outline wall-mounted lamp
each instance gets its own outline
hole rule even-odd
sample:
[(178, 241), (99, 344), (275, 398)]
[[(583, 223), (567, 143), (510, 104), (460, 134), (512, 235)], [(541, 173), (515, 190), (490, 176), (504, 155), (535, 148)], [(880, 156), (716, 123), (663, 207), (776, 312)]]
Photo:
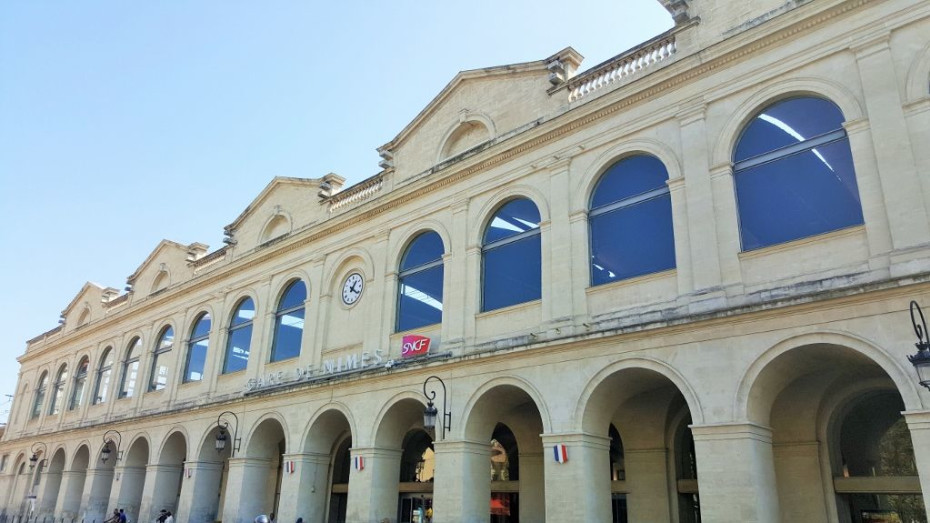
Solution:
[(910, 313), (913, 327), (918, 339), (915, 345), (918, 350), (916, 354), (908, 356), (909, 361), (913, 364), (917, 373), (919, 382), (923, 386), (930, 389), (930, 333), (928, 333), (926, 321), (920, 307), (916, 301), (910, 301)]
[(103, 436), (104, 447), (101, 451), (101, 462), (106, 463), (109, 458), (112, 451), (110, 447), (114, 442), (113, 438), (107, 436), (111, 434), (116, 435), (116, 449), (117, 455), (116, 460), (120, 462), (122, 458), (121, 441), (121, 433), (116, 430), (112, 429), (106, 431)]
[[(44, 455), (47, 454), (47, 445), (41, 442), (36, 442), (31, 446), (32, 455), (29, 459), (30, 465), (30, 470), (34, 469), (39, 462), (39, 456), (40, 454)], [(43, 457), (42, 462), (46, 461)]]
[(219, 431), (216, 437), (215, 444), (216, 451), (219, 453), (225, 449), (227, 444), (227, 432), (229, 432), (230, 423), (222, 417), (226, 415), (232, 416), (235, 421), (232, 431), (233, 433), (233, 445), (231, 449), (230, 456), (234, 456), (236, 451), (238, 451), (242, 440), (238, 436), (238, 429), (239, 421), (237, 416), (232, 411), (225, 411), (218, 416), (217, 420), (217, 424)]
[(442, 387), (443, 393), (443, 412), (442, 410), (443, 421), (441, 425), (442, 430), (440, 439), (444, 439), (446, 431), (451, 429), (451, 412), (447, 411), (447, 407), (446, 403), (447, 393), (443, 380), (436, 376), (430, 376), (425, 381), (423, 385), (423, 392), (428, 401), (427, 407), (424, 411), (424, 427), (427, 431), (431, 431), (435, 430), (437, 418), (439, 413), (433, 402), (436, 397), (436, 389), (427, 391), (427, 385), (432, 380), (437, 380)]

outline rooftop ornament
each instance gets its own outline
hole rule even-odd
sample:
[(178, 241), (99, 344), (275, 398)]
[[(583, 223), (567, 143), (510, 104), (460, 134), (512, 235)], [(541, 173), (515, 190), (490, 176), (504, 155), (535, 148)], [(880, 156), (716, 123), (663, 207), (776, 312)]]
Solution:
[(930, 333), (928, 333), (926, 321), (920, 307), (916, 301), (910, 301), (910, 314), (913, 328), (918, 339), (915, 345), (918, 350), (916, 354), (907, 356), (909, 360), (915, 368), (920, 384), (930, 390)]
[(106, 463), (112, 451), (110, 447), (114, 442), (114, 438), (108, 437), (111, 433), (116, 436), (115, 442), (117, 455), (116, 460), (120, 462), (122, 458), (121, 441), (121, 433), (116, 430), (112, 429), (106, 431), (103, 436), (104, 447), (101, 451), (101, 462)]

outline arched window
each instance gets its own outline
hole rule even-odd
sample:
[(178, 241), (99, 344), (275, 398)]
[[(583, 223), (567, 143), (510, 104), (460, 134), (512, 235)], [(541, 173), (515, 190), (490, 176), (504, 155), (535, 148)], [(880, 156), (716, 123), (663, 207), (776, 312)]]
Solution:
[(97, 372), (97, 377), (94, 394), (93, 404), (97, 404), (104, 403), (107, 399), (109, 384), (112, 372), (113, 358), (114, 352), (111, 347), (106, 347), (100, 361), (100, 366)]
[(441, 323), (443, 304), (443, 257), (444, 249), (441, 237), (434, 230), (418, 235), (409, 245), (401, 261), (398, 279), (398, 311), (396, 325), (396, 331), (400, 332), (428, 325)]
[(169, 369), (168, 365), (169, 353), (173, 346), (173, 342), (174, 334), (173, 329), (170, 325), (163, 328), (153, 351), (153, 357), (149, 385), (149, 391), (155, 391), (164, 389), (167, 384)]
[(84, 356), (79, 362), (75, 372), (74, 382), (74, 386), (69, 404), (69, 410), (74, 410), (81, 406), (83, 401), (87, 379), (89, 364), (89, 360), (87, 356)]
[(42, 411), (42, 406), (44, 403), (48, 382), (48, 372), (43, 372), (40, 378), (35, 392), (33, 408), (31, 414), (32, 419), (39, 417)]
[(249, 357), (255, 306), (252, 298), (244, 298), (238, 304), (230, 322), (228, 337), (223, 369), (223, 373), (230, 373), (246, 369)]
[(734, 151), (734, 180), (739, 211), (742, 250), (750, 250), (836, 230), (864, 223), (848, 137), (843, 126), (844, 116), (832, 102), (818, 98), (799, 96), (772, 104), (756, 115), (742, 132)]
[(539, 299), (541, 295), (541, 237), (539, 227), (540, 217), (539, 212), (534, 203), (527, 198), (512, 200), (499, 208), (487, 226), (484, 235), (482, 249), (482, 312)]
[(184, 378), (184, 382), (198, 381), (203, 379), (204, 368), (209, 346), (209, 336), (211, 325), (211, 318), (209, 313), (203, 312), (196, 319), (188, 344), (188, 351), (185, 365)]
[(126, 358), (123, 363), (123, 371), (119, 394), (119, 398), (128, 398), (133, 396), (139, 371), (139, 364), (142, 348), (141, 338), (135, 337), (130, 343), (127, 349)]
[(64, 395), (68, 377), (67, 365), (62, 365), (57, 374), (56, 379), (53, 385), (53, 393), (51, 403), (49, 409), (49, 413), (53, 415), (60, 413), (62, 406)]
[(305, 314), (304, 303), (307, 297), (306, 286), (302, 281), (296, 280), (286, 288), (279, 301), (275, 316), (275, 331), (270, 361), (274, 362), (297, 357), (300, 353)]
[(617, 161), (603, 173), (591, 196), (589, 216), (591, 269), (591, 285), (598, 285), (675, 268), (675, 254), (670, 193), (667, 185), (668, 175), (664, 164), (654, 156), (637, 155)]

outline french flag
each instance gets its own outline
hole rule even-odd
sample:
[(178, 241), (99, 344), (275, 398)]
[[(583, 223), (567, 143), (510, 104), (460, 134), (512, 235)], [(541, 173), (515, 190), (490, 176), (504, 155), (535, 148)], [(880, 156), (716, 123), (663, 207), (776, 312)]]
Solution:
[(294, 473), (296, 469), (296, 465), (294, 461), (286, 461), (285, 464), (285, 470), (288, 474), (292, 474)]
[(562, 444), (558, 444), (553, 446), (554, 455), (555, 461), (560, 463), (564, 463), (568, 461), (567, 450), (566, 445)]
[(354, 467), (355, 469), (360, 471), (364, 469), (364, 457), (360, 456), (357, 456), (353, 458), (354, 463)]

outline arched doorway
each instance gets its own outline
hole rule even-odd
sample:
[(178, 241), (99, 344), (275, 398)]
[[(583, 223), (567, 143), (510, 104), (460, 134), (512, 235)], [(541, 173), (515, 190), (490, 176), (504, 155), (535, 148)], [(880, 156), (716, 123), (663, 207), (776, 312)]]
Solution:
[(153, 474), (151, 495), (148, 503), (144, 503), (140, 513), (139, 521), (153, 521), (162, 509), (178, 514), (181, 493), (184, 480), (184, 465), (186, 460), (187, 448), (186, 439), (183, 433), (177, 431), (170, 434), (166, 440), (157, 459), (157, 463), (149, 468)]
[(777, 487), (779, 509), (783, 520), (854, 523), (927, 521), (909, 431), (901, 413), (906, 407), (896, 384), (875, 358), (883, 357), (878, 353), (870, 356), (868, 348), (854, 349), (838, 342), (807, 343), (786, 349), (766, 363), (754, 378), (748, 391), (746, 409), (749, 419), (759, 425), (772, 427), (772, 465)]
[(140, 521), (139, 513), (146, 476), (147, 467), (149, 463), (150, 449), (148, 441), (141, 437), (131, 443), (122, 461), (116, 468), (116, 474), (114, 478), (114, 485), (116, 489), (115, 496), (110, 504), (111, 508), (123, 509), (131, 521)]
[[(486, 471), (481, 477), (472, 477), (464, 488), (475, 493), (472, 499), (473, 507), (462, 507), (462, 513), (468, 518), (483, 512), (483, 517), (495, 522), (545, 521), (545, 504), (543, 450), (541, 435), (545, 431), (539, 407), (528, 392), (516, 385), (503, 384), (494, 386), (481, 394), (467, 414), (464, 433), (467, 440), (481, 442), (486, 445), (483, 456), (473, 453), (466, 459), (477, 461), (471, 466)], [(437, 510), (443, 513), (446, 509), (439, 506)]]
[(410, 430), (404, 437), (402, 447), (399, 481), (398, 523), (422, 523), (427, 510), (431, 508), (432, 504), (434, 475), (435, 471), (435, 455), (432, 436), (421, 428)]
[(331, 408), (320, 413), (311, 423), (303, 444), (302, 462), (298, 468), (300, 490), (297, 495), (296, 515), (308, 522), (313, 521), (341, 523), (346, 521), (348, 501), (350, 462), (350, 449), (352, 445), (352, 439), (350, 422), (342, 411)]
[[(110, 507), (110, 498), (113, 485), (114, 469), (122, 449), (117, 449), (117, 442), (109, 441), (101, 446), (96, 453), (91, 454), (83, 490), (80, 513), (85, 520), (96, 520), (101, 521), (107, 518), (110, 510), (115, 507)], [(110, 452), (105, 459), (101, 451), (104, 447), (109, 448)]]
[(39, 498), (38, 515), (42, 516), (53, 515), (57, 504), (59, 495), (62, 485), (62, 476), (65, 465), (65, 452), (63, 448), (59, 448), (53, 455), (45, 470), (45, 474), (44, 482)]
[[(211, 523), (215, 521), (222, 521), (227, 479), (229, 475), (229, 460), (232, 450), (236, 443), (232, 441), (219, 451), (215, 444), (220, 429), (215, 424), (205, 434), (197, 454), (196, 461), (185, 463), (190, 472), (189, 481), (182, 482), (182, 488), (191, 494), (182, 496), (177, 521), (187, 520), (191, 523)], [(190, 505), (183, 505), (186, 501)], [(153, 505), (153, 509), (159, 509)]]
[(240, 519), (248, 520), (259, 514), (271, 515), (278, 512), (283, 474), (283, 455), (286, 451), (286, 433), (283, 426), (277, 419), (269, 418), (259, 423), (249, 439), (241, 474), (241, 493), (235, 501), (227, 497), (225, 507), (229, 507), (231, 502), (238, 504), (238, 512)]
[(86, 473), (90, 458), (90, 451), (86, 445), (80, 445), (76, 451), (69, 468), (63, 472), (61, 493), (55, 511), (57, 516), (68, 519), (76, 518), (80, 509), (83, 490), (86, 478)]
[(582, 424), (584, 433), (602, 435), (605, 443), (595, 462), (603, 463), (602, 471), (592, 470), (589, 484), (593, 490), (589, 509), (592, 520), (625, 523), (629, 521), (676, 521), (684, 523), (700, 522), (699, 493), (697, 475), (697, 462), (690, 428), (691, 412), (683, 394), (672, 380), (659, 370), (640, 367), (634, 364), (617, 369), (600, 377), (585, 404)]

